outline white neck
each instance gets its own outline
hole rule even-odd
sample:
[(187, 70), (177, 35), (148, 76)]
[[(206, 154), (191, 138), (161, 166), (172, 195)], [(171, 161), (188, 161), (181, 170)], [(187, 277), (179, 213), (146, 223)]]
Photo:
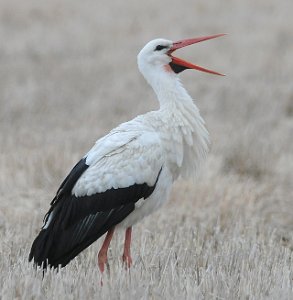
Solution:
[(169, 156), (171, 168), (175, 178), (181, 175), (184, 177), (194, 176), (197, 172), (208, 151), (209, 139), (209, 135), (204, 125), (204, 121), (200, 115), (197, 107), (190, 96), (182, 85), (178, 77), (175, 73), (170, 73), (165, 71), (157, 73), (150, 76), (151, 80), (147, 80), (154, 90), (158, 98), (160, 105), (159, 115), (160, 119), (158, 127), (162, 136)]

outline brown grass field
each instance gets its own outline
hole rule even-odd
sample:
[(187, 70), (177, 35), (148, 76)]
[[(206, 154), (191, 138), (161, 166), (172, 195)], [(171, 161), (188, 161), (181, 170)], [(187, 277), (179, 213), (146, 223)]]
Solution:
[[(0, 299), (241, 299), (293, 299), (293, 83), (293, 1), (253, 0), (227, 1), (179, 0), (159, 1), (78, 1), (0, 0), (0, 279)], [(110, 249), (109, 269), (100, 286), (100, 276), (97, 266), (97, 252), (101, 244), (100, 239), (58, 273), (51, 271), (44, 276), (27, 261), (31, 244), (42, 224), (42, 219), (60, 183), (76, 161), (86, 153), (96, 140), (121, 122), (158, 107), (154, 94), (139, 73), (136, 64), (136, 55), (145, 43), (158, 36), (174, 40), (224, 32), (230, 34), (223, 38), (193, 46), (181, 51), (178, 56), (227, 74), (224, 78), (187, 70), (181, 77), (187, 89), (197, 102), (211, 135), (212, 145), (208, 160), (196, 181), (179, 181), (175, 184), (170, 202), (161, 210), (144, 220), (134, 228), (132, 249), (134, 264), (130, 272), (123, 269), (121, 261), (123, 238), (122, 232), (116, 234)]]

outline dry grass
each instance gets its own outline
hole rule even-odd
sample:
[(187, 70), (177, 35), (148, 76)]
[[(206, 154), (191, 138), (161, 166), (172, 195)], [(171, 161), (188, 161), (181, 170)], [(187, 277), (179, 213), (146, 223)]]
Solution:
[[(292, 116), (293, 78), (292, 1), (257, 0), (216, 2), (212, 1), (147, 1), (47, 1), (28, 0), (24, 2), (0, 0), (0, 128), (1, 132), (0, 171), (0, 299), (269, 299), (293, 299), (293, 199), (292, 195), (293, 169), (293, 120)], [(228, 31), (229, 36), (217, 41), (211, 41), (183, 52), (182, 56), (228, 74), (225, 79), (188, 71), (182, 75), (185, 86), (196, 99), (209, 128), (213, 143), (211, 154), (197, 182), (178, 182), (174, 188), (171, 201), (165, 208), (135, 227), (133, 248), (134, 266), (128, 273), (121, 266), (122, 233), (115, 236), (110, 252), (110, 272), (104, 277), (104, 285), (100, 287), (100, 277), (96, 264), (96, 254), (100, 241), (92, 246), (58, 274), (50, 272), (42, 279), (42, 274), (34, 270), (27, 260), (30, 245), (41, 225), (41, 220), (60, 182), (77, 159), (85, 153), (97, 138), (119, 123), (156, 107), (154, 96), (137, 71), (135, 56), (146, 41), (159, 36), (174, 39)]]

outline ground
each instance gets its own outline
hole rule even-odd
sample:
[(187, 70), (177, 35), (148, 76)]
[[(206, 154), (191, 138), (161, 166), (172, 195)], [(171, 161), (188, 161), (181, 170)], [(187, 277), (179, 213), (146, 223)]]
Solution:
[[(273, 299), (293, 299), (293, 197), (292, 193), (293, 171), (293, 59), (292, 18), (293, 4), (292, 0), (190, 1), (89, 1), (76, 1), (0, 0), (0, 130), (1, 134), (0, 167), (0, 299)], [(77, 160), (84, 155), (97, 139), (120, 123), (158, 107), (155, 96), (137, 70), (136, 55), (145, 43), (154, 38), (163, 37), (174, 40), (216, 33), (229, 33), (226, 37), (192, 46), (177, 52), (178, 56), (227, 74), (226, 78), (187, 70), (181, 76), (183, 83), (198, 105), (209, 129), (212, 142), (210, 154), (196, 181), (178, 181), (174, 187), (170, 201), (165, 207), (136, 226), (133, 231), (133, 267), (129, 272), (124, 269), (121, 262), (123, 232), (116, 233), (109, 255), (109, 270), (105, 275), (101, 287), (97, 261), (97, 252), (101, 244), (99, 240), (58, 273), (48, 272), (42, 280), (42, 271), (35, 271), (27, 259), (31, 244), (41, 226), (43, 217), (60, 183)]]

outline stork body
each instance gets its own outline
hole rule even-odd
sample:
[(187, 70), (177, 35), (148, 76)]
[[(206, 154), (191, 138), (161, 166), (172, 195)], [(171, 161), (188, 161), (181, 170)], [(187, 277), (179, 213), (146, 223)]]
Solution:
[[(138, 55), (138, 65), (140, 70), (157, 95), (160, 105), (160, 109), (140, 116), (115, 128), (107, 135), (98, 140), (91, 150), (75, 166), (61, 185), (45, 218), (43, 227), (32, 246), (30, 257), (39, 265), (54, 267), (64, 266), (84, 249), (108, 231), (98, 257), (99, 268), (103, 272), (107, 257), (107, 251), (116, 226), (122, 227), (126, 229), (123, 259), (127, 265), (131, 266), (130, 244), (132, 226), (146, 216), (157, 210), (168, 199), (173, 182), (180, 176), (185, 177), (193, 176), (206, 156), (209, 142), (208, 134), (198, 109), (190, 96), (180, 83), (177, 73), (187, 68), (199, 69), (203, 71), (217, 73), (191, 64), (170, 55), (173, 51), (186, 45), (187, 40), (175, 43), (161, 38), (148, 43)], [(200, 40), (193, 39), (193, 43)]]

